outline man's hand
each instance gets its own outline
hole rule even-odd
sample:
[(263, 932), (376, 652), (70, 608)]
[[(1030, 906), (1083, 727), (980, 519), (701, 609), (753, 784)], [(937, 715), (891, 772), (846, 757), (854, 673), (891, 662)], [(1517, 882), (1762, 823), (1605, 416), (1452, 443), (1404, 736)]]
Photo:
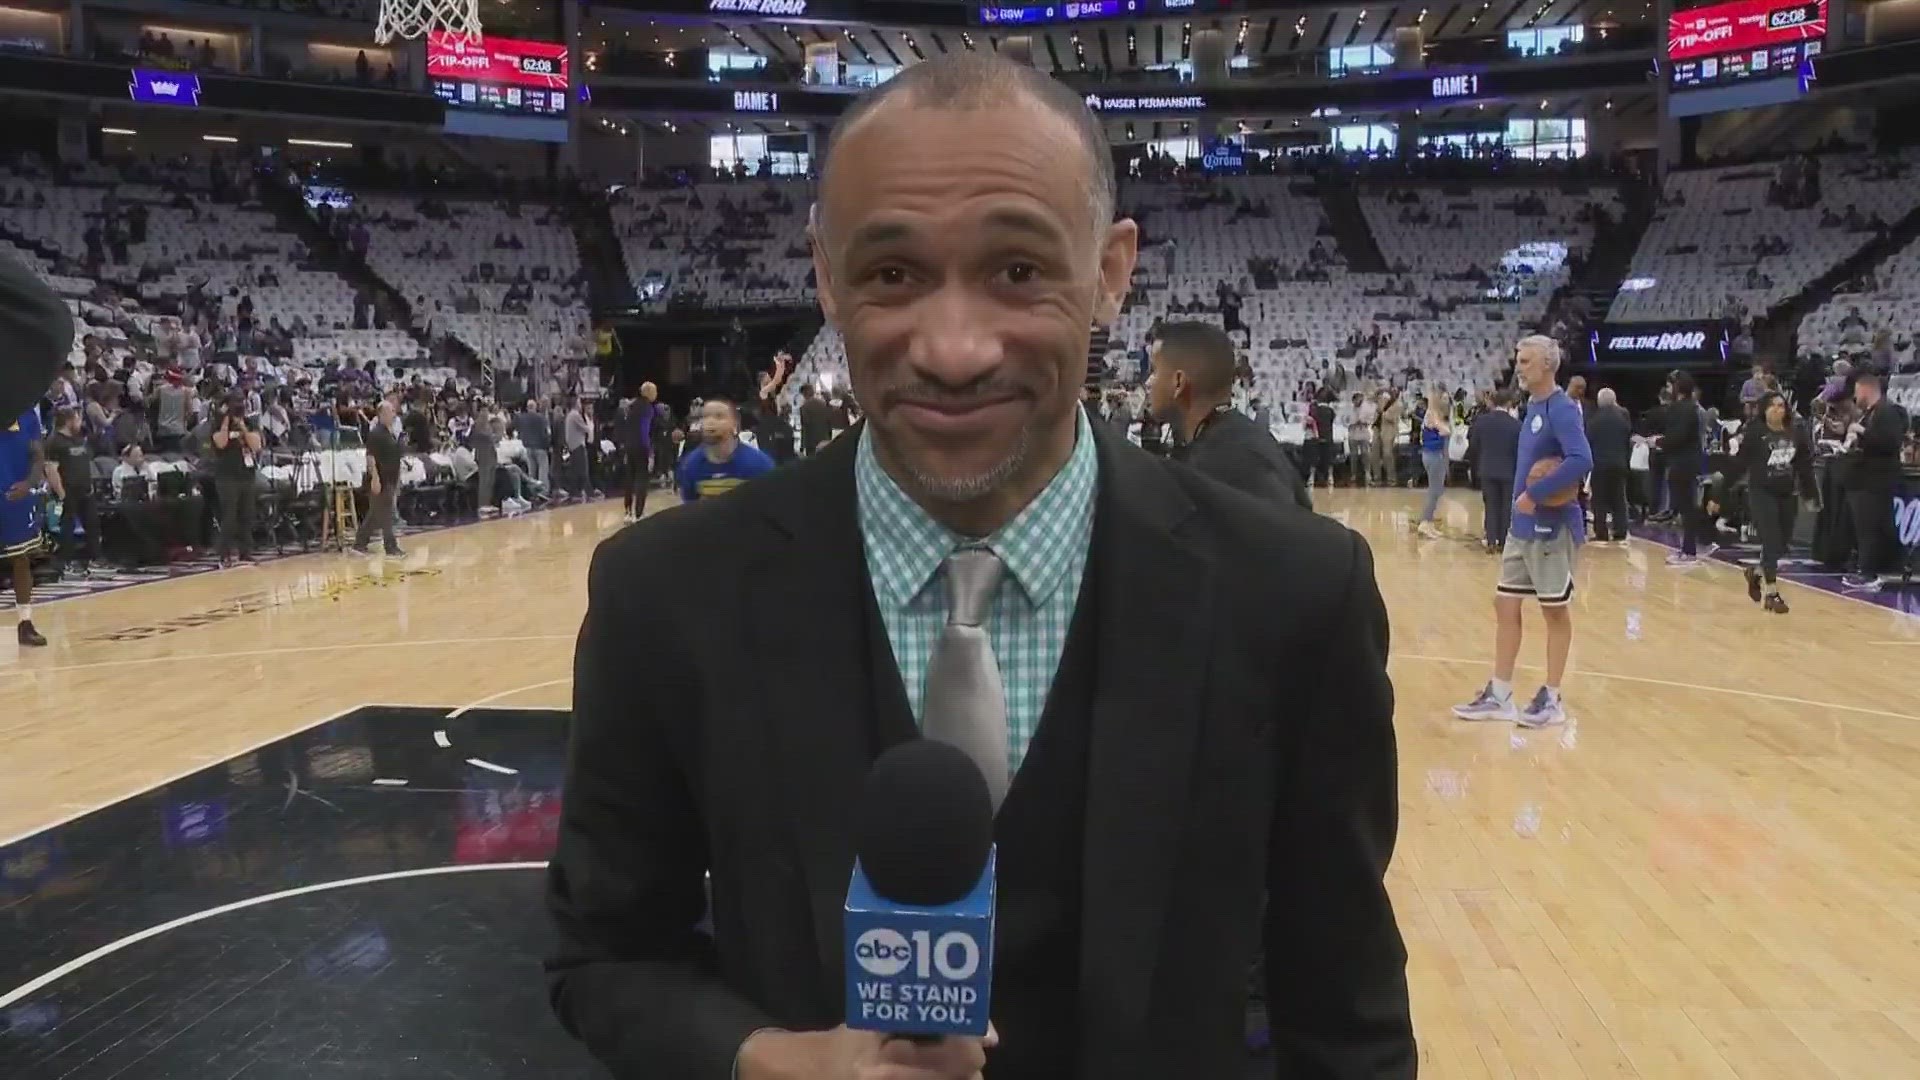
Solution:
[(1514, 508), (1521, 513), (1530, 513), (1534, 512), (1536, 505), (1528, 493), (1523, 490), (1515, 501)]
[(7, 501), (19, 501), (28, 497), (33, 487), (28, 480), (22, 480), (11, 485), (6, 492)]
[(824, 1032), (762, 1031), (749, 1038), (741, 1050), (738, 1065), (738, 1080), (978, 1080), (985, 1065), (985, 1048), (997, 1045), (997, 1033), (990, 1029), (985, 1039), (949, 1038), (923, 1045), (904, 1039), (840, 1027)]

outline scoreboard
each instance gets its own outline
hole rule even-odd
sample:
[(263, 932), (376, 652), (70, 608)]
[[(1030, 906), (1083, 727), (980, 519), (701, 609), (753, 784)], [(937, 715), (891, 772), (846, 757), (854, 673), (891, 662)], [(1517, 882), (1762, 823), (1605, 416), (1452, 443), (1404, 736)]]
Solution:
[(1676, 11), (1670, 15), (1667, 48), (1672, 86), (1675, 90), (1704, 88), (1758, 80), (1799, 76), (1804, 66), (1822, 51), (1827, 30), (1828, 1), (1733, 0), (1723, 3)]
[(434, 94), (449, 107), (536, 116), (564, 116), (567, 105), (569, 77), (568, 48), (562, 43), (482, 36), (468, 38), (442, 31), (432, 31), (427, 42), (428, 78)]

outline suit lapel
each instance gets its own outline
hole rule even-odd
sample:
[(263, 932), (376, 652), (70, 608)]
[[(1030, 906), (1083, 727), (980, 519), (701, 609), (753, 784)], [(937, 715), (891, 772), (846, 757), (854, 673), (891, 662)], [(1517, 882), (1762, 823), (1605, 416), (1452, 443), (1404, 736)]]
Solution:
[(769, 779), (781, 785), (808, 891), (824, 1001), (837, 1011), (841, 997), (842, 904), (853, 861), (853, 812), (866, 773), (875, 754), (876, 713), (867, 612), (873, 606), (858, 526), (853, 472), (855, 436), (850, 432), (814, 458), (790, 467), (794, 472), (770, 506), (767, 525), (779, 538), (748, 571), (747, 608), (755, 636), (753, 666), (759, 673), (758, 709), (779, 756), (769, 764)]
[(1083, 1012), (1123, 1026), (1144, 1021), (1148, 1014), (1150, 989), (1184, 833), (1211, 635), (1212, 555), (1203, 543), (1180, 530), (1193, 505), (1165, 467), (1134, 447), (1097, 435), (1102, 469), (1091, 562), (1098, 592), (1099, 652), (1088, 770), (1081, 962)]

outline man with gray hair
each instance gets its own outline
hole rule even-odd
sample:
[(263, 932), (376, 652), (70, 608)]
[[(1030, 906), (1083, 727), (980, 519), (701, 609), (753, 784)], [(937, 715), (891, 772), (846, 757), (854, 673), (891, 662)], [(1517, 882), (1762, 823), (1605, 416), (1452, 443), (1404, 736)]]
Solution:
[[(1275, 1076), (1410, 1080), (1417, 1071), (1402, 944), (1384, 881), (1398, 822), (1387, 619), (1365, 542), (1332, 519), (1270, 506), (1132, 446), (1082, 408), (1091, 327), (1117, 318), (1137, 255), (1136, 223), (1113, 218), (1112, 151), (1080, 95), (1028, 65), (969, 50), (915, 63), (853, 103), (828, 141), (810, 235), (821, 309), (840, 335), (864, 420), (811, 456), (737, 489), (628, 526), (596, 553), (578, 647), (566, 796), (547, 894), (557, 932), (550, 996), (564, 1024), (620, 1076), (712, 1080), (969, 1080), (1150, 1079), (1244, 1076), (1248, 958), (1266, 956)], [(843, 900), (853, 867), (860, 786), (879, 751), (922, 736), (964, 748), (996, 802), (992, 1030), (986, 1036), (915, 1040), (847, 1026)], [(653, 693), (634, 693), (635, 662), (664, 678)]]
[(1616, 391), (1607, 386), (1597, 391), (1595, 407), (1586, 413), (1585, 428), (1593, 457), (1592, 502), (1596, 545), (1625, 546), (1628, 536), (1627, 490), (1630, 477), (1633, 432), (1631, 417), (1617, 403)]
[[(1527, 727), (1544, 727), (1565, 721), (1560, 688), (1573, 637), (1569, 605), (1573, 596), (1575, 552), (1584, 538), (1584, 518), (1575, 496), (1593, 461), (1578, 407), (1555, 382), (1560, 349), (1552, 338), (1536, 334), (1521, 340), (1516, 349), (1515, 383), (1529, 396), (1521, 420), (1515, 475), (1515, 498), (1509, 531), (1505, 541), (1495, 599), (1497, 621), (1496, 654), (1491, 680), (1471, 702), (1454, 707), (1454, 715), (1466, 720), (1511, 720)], [(1539, 603), (1547, 628), (1546, 680), (1524, 710), (1516, 710), (1511, 684), (1522, 639), (1522, 603), (1529, 596)]]

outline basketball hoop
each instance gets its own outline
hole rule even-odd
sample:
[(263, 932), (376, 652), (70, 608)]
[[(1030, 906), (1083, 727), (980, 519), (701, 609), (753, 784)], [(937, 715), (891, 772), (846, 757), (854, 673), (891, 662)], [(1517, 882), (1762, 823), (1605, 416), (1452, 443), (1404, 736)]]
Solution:
[(476, 40), (482, 35), (478, 0), (381, 0), (379, 18), (374, 37), (375, 44), (386, 45), (395, 38), (419, 38), (437, 30), (466, 40)]

